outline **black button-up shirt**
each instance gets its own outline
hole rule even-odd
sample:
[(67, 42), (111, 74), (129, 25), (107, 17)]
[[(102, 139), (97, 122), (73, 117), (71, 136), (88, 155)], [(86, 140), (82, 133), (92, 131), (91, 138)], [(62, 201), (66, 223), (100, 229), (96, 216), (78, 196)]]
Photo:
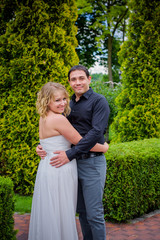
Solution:
[(83, 137), (76, 146), (74, 146), (70, 149), (66, 151), (67, 157), (71, 160), (77, 156), (78, 156), (83, 153), (88, 153), (93, 146), (97, 143), (101, 143), (102, 144), (105, 142), (104, 137), (104, 133), (106, 132), (109, 116), (110, 111), (108, 103), (104, 96), (101, 95), (96, 93), (90, 88), (87, 92), (83, 94), (77, 102), (75, 101), (76, 97), (74, 93), (70, 102), (71, 112), (69, 116), (68, 115), (68, 119), (73, 126), (81, 135)]

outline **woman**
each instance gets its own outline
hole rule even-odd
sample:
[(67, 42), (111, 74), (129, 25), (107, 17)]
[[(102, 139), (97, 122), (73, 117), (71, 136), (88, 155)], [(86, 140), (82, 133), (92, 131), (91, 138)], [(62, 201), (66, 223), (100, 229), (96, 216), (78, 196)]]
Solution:
[[(37, 173), (33, 197), (29, 233), (29, 240), (78, 240), (75, 217), (77, 198), (77, 169), (76, 160), (73, 160), (59, 168), (54, 167), (50, 165), (50, 158), (54, 155), (53, 151), (62, 150), (66, 151), (71, 147), (71, 143), (75, 145), (82, 138), (78, 132), (74, 129), (65, 116), (70, 113), (69, 102), (69, 97), (65, 87), (58, 83), (50, 82), (43, 86), (38, 95), (36, 106), (37, 106), (37, 110), (40, 116), (39, 125), (39, 131), (40, 143), (45, 151), (47, 152), (47, 156), (40, 161)], [(108, 143), (103, 144), (105, 145), (97, 144), (91, 149), (93, 151), (106, 152), (108, 148)]]

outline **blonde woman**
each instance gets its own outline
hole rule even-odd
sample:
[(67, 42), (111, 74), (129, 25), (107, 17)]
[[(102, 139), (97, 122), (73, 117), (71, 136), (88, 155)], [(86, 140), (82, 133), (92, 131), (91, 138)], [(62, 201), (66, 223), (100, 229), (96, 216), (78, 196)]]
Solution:
[[(65, 87), (58, 83), (50, 82), (43, 86), (38, 95), (36, 106), (40, 116), (39, 125), (39, 136), (41, 145), (47, 154), (40, 162), (38, 168), (35, 184), (32, 205), (29, 233), (29, 240), (78, 240), (75, 217), (77, 200), (77, 165), (75, 159), (62, 166), (59, 167), (50, 165), (50, 159), (55, 155), (54, 152), (62, 150), (65, 151), (71, 148), (71, 144), (76, 145), (82, 137), (72, 126), (69, 122), (66, 117), (70, 112), (69, 101), (69, 97)], [(108, 143), (103, 144), (105, 145), (97, 144), (91, 149), (93, 151), (106, 152), (108, 148)]]

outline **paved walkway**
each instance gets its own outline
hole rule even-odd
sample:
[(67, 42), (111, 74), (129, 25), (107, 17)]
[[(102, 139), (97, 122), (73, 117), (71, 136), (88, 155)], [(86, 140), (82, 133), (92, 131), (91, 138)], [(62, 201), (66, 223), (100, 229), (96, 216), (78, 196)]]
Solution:
[[(130, 221), (130, 223), (122, 224), (121, 224), (106, 222), (106, 231), (107, 233), (106, 240), (160, 240), (160, 210), (157, 210), (149, 214), (147, 214), (140, 218)], [(30, 216), (29, 214), (20, 215), (16, 213), (14, 214), (15, 228), (16, 229), (20, 230), (17, 234), (17, 240), (27, 240), (28, 236), (28, 232)], [(80, 226), (79, 221), (80, 220), (76, 219), (77, 223), (77, 228), (78, 232), (79, 240), (83, 240)]]

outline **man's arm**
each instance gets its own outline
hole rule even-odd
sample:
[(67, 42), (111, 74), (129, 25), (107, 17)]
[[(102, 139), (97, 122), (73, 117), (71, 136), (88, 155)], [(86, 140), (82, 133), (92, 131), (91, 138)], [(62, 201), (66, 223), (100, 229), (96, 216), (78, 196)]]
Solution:
[(108, 122), (109, 116), (110, 111), (108, 103), (104, 97), (101, 98), (97, 100), (100, 100), (98, 101), (97, 101), (94, 107), (94, 109), (92, 117), (92, 129), (80, 140), (78, 144), (74, 146), (70, 149), (65, 152), (64, 151), (60, 151), (54, 152), (58, 155), (51, 159), (51, 165), (54, 166), (59, 167), (73, 159), (78, 155), (81, 153), (85, 153), (89, 152), (92, 147), (96, 144), (103, 135), (106, 128)]
[(105, 98), (101, 97), (96, 103), (94, 107), (94, 109), (92, 117), (92, 129), (80, 140), (78, 144), (74, 146), (70, 149), (66, 151), (66, 154), (69, 160), (71, 160), (81, 153), (85, 153), (89, 152), (92, 147), (97, 143), (98, 143), (100, 138), (104, 135), (104, 132), (106, 128), (108, 123), (109, 115), (110, 111), (108, 103)]

